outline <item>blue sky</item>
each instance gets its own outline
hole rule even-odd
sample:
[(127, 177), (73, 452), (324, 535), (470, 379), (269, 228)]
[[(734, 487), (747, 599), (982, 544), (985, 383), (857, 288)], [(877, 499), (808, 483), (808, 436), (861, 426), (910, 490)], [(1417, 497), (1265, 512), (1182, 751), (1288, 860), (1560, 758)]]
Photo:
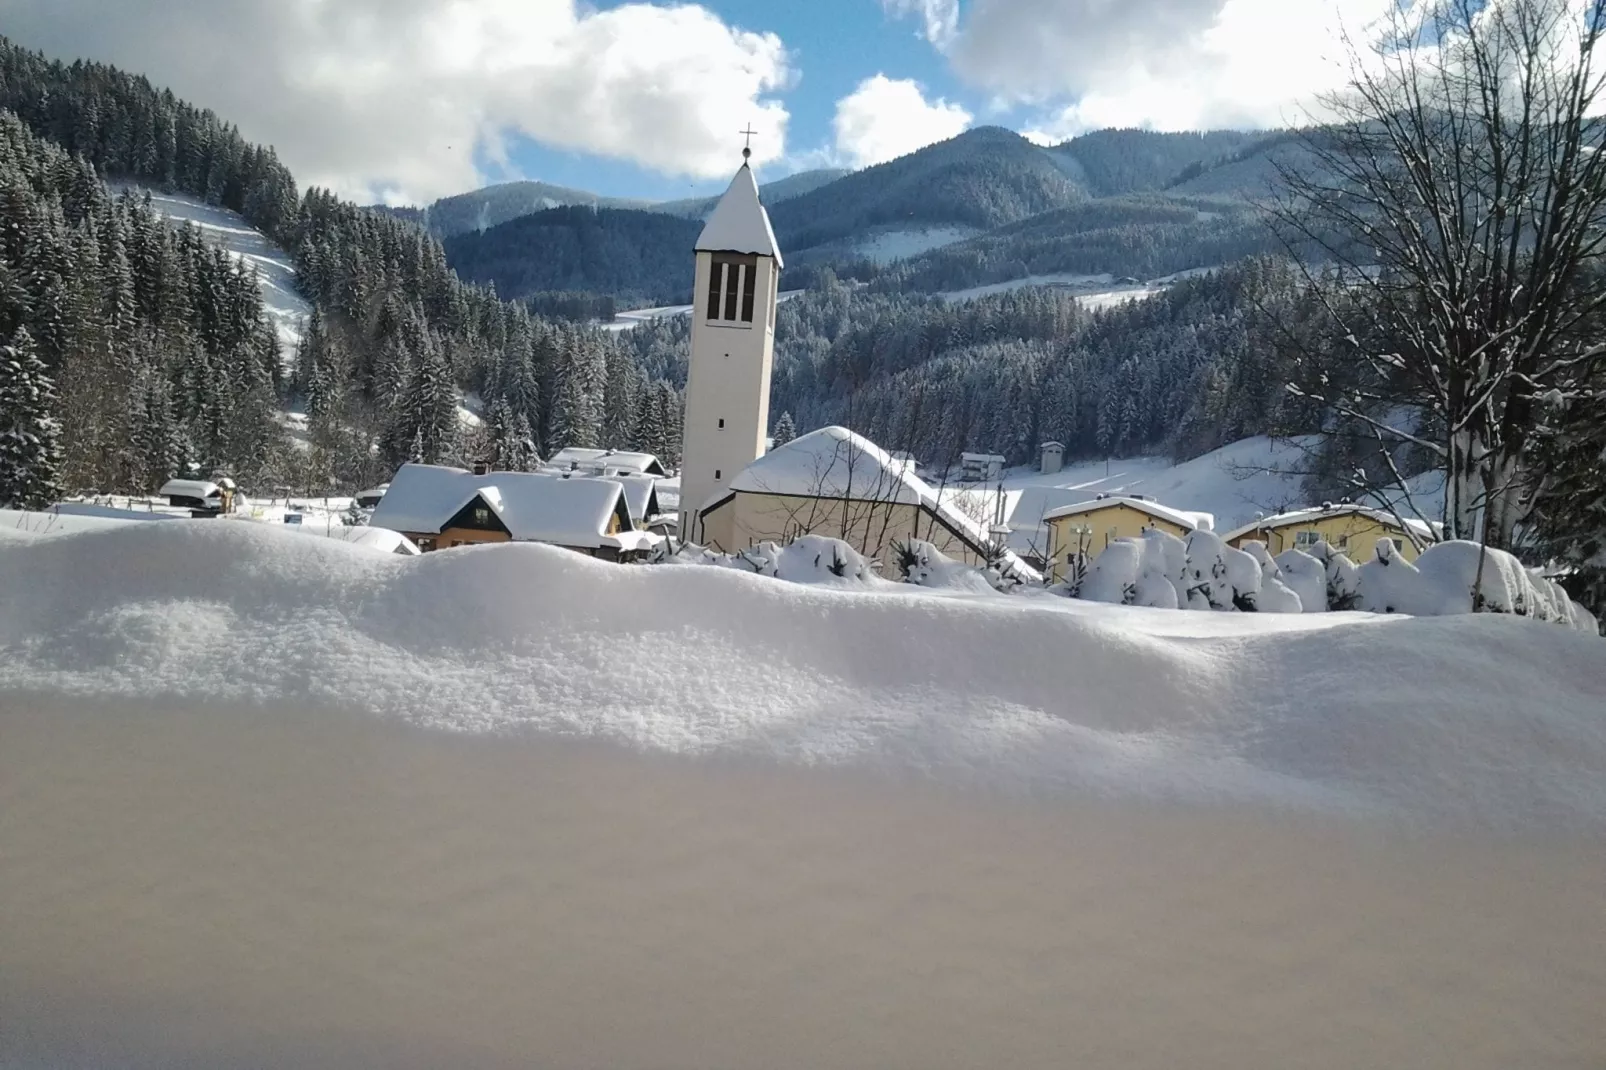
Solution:
[[(787, 146), (794, 154), (830, 147), (836, 102), (852, 93), (863, 80), (878, 73), (894, 79), (914, 79), (933, 97), (959, 102), (976, 114), (984, 110), (985, 99), (968, 90), (952, 75), (941, 54), (922, 38), (918, 21), (890, 16), (873, 0), (704, 0), (703, 4), (736, 28), (777, 33), (791, 54), (798, 75), (792, 88), (779, 94), (790, 114)], [(728, 180), (666, 175), (634, 164), (582, 152), (554, 149), (520, 137), (512, 148), (513, 173), (611, 196), (668, 199), (720, 191)], [(761, 179), (800, 169), (797, 159), (759, 169)], [(739, 163), (741, 122), (731, 132), (732, 167)], [(594, 5), (600, 10), (623, 6), (621, 1)], [(987, 120), (1009, 125), (1009, 113)]]
[(821, 165), (869, 166), (986, 122), (1006, 126), (1045, 143), (1108, 126), (1177, 130), (1279, 126), (1299, 121), (1301, 103), (1335, 84), (1335, 26), (1363, 26), (1396, 0), (511, 0), (0, 0), (0, 25), (11, 39), (64, 60), (93, 59), (134, 71), (235, 123), (249, 140), (274, 146), (302, 185), (319, 185), (362, 203), (418, 204), (508, 178), (529, 177), (612, 195), (658, 199), (719, 190), (739, 163), (739, 129), (750, 121), (760, 133), (753, 148), (761, 179)]

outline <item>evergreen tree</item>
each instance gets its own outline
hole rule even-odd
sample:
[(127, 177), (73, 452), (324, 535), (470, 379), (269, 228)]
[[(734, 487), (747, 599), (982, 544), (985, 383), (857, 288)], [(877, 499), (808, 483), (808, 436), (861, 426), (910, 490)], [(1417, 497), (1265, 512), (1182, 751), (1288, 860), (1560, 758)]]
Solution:
[(775, 424), (772, 435), (774, 447), (779, 447), (793, 440), (797, 436), (791, 412), (783, 412)]
[(55, 399), (54, 387), (26, 329), (20, 327), (8, 346), (0, 347), (0, 503), (23, 509), (42, 509), (62, 497), (57, 475), (60, 466), (59, 429), (52, 412)]

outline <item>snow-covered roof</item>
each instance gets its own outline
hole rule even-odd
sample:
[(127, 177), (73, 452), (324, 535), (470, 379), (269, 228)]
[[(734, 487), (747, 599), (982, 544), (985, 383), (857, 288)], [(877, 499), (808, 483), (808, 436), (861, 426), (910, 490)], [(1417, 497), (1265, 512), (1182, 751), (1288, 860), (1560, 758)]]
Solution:
[(661, 475), (666, 474), (663, 466), (655, 455), (641, 452), (573, 447), (567, 447), (556, 452), (543, 467), (555, 469), (592, 468), (604, 470), (611, 475), (619, 473)]
[(359, 545), (377, 552), (413, 556), (421, 554), (419, 548), (409, 539), (399, 532), (385, 528), (363, 525), (340, 529), (334, 537), (351, 544)]
[(609, 522), (621, 503), (625, 488), (617, 480), (580, 477), (564, 478), (552, 473), (490, 472), (482, 475), (444, 466), (405, 464), (397, 473), (373, 514), (374, 525), (412, 533), (439, 532), (444, 524), (477, 497), (483, 499), (515, 539), (589, 548), (615, 544), (606, 533)]
[(1409, 530), (1422, 538), (1435, 539), (1436, 535), (1431, 525), (1417, 518), (1399, 517), (1386, 510), (1355, 503), (1336, 503), (1285, 512), (1256, 519), (1223, 535), (1223, 540), (1230, 541), (1258, 531), (1312, 523), (1336, 517), (1355, 515), (1367, 517), (1381, 524), (1398, 529), (1402, 521)]
[[(991, 538), (987, 527), (957, 507), (952, 489), (941, 495), (915, 473), (907, 462), (900, 461), (868, 439), (844, 427), (833, 425), (802, 435), (754, 460), (730, 482), (728, 491), (798, 497), (841, 498), (921, 506), (927, 508), (980, 551), (987, 546)], [(705, 510), (724, 497), (721, 493), (702, 505)]]
[(1147, 499), (1121, 496), (1108, 496), (1092, 500), (1060, 507), (1047, 512), (1043, 518), (1044, 522), (1070, 516), (1094, 512), (1113, 506), (1126, 506), (1190, 530), (1214, 530), (1214, 515), (1206, 512), (1178, 510)]
[(962, 462), (996, 463), (1002, 464), (1006, 459), (1003, 455), (980, 453), (965, 452), (961, 454)]
[(767, 213), (760, 202), (757, 184), (749, 165), (744, 162), (707, 221), (695, 245), (695, 251), (747, 253), (774, 257), (777, 268), (785, 267)]
[(221, 497), (221, 488), (217, 482), (185, 479), (172, 479), (163, 484), (158, 492), (160, 496), (202, 499)]

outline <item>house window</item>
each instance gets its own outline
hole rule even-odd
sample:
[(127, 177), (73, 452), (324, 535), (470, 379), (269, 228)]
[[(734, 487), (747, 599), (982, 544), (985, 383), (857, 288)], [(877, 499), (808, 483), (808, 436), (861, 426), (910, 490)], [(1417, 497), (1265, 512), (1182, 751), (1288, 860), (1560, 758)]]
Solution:
[(757, 257), (752, 255), (716, 254), (711, 260), (707, 306), (708, 321), (752, 324), (756, 291)]
[(1320, 541), (1321, 537), (1319, 533), (1314, 531), (1301, 531), (1296, 533), (1295, 538), (1295, 547), (1302, 550), (1313, 547)]
[(489, 509), (485, 507), (476, 507), (474, 511), (474, 515), (476, 523), (484, 525), (489, 523), (490, 516)]

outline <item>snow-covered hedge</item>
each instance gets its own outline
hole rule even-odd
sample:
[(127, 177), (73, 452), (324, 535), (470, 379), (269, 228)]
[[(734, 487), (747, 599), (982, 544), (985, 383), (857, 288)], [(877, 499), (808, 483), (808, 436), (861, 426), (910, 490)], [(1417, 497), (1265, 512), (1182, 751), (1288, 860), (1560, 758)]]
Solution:
[(1359, 565), (1326, 543), (1318, 542), (1309, 553), (1293, 549), (1273, 558), (1264, 543), (1251, 541), (1242, 550), (1227, 546), (1215, 532), (1195, 530), (1185, 540), (1151, 529), (1142, 538), (1115, 541), (1094, 560), (1078, 584), (1060, 588), (1061, 593), (1092, 601), (1149, 607), (1294, 613), (1353, 610), (1431, 616), (1485, 612), (1508, 613), (1561, 624), (1594, 634), (1599, 629), (1594, 617), (1540, 571), (1527, 569), (1511, 554), (1467, 542), (1446, 542), (1429, 547), (1414, 564), (1404, 559), (1391, 539), (1378, 539), (1372, 558)]

